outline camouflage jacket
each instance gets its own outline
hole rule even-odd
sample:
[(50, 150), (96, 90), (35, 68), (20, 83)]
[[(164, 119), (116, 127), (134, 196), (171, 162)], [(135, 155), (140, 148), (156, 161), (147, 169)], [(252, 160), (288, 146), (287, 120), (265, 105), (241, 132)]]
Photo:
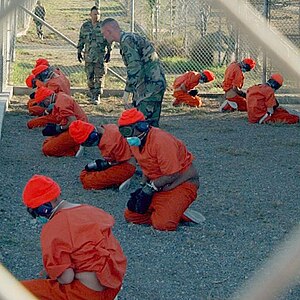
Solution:
[(137, 34), (133, 33), (122, 32), (120, 40), (120, 52), (125, 65), (127, 69), (127, 78), (125, 91), (133, 93), (133, 100), (138, 103), (143, 100), (161, 92), (166, 89), (166, 82), (164, 72), (157, 54), (152, 44), (145, 38)]
[(77, 46), (78, 52), (82, 52), (84, 48), (85, 53), (84, 54), (86, 62), (102, 62), (106, 51), (111, 51), (111, 46), (103, 36), (101, 32), (101, 24), (100, 20), (95, 26), (92, 25), (92, 21), (88, 20), (82, 24), (80, 31), (78, 44)]
[[(34, 10), (34, 14), (43, 20), (45, 20), (45, 16), (46, 12), (43, 6), (36, 6)], [(39, 22), (36, 20), (35, 20), (35, 21)]]

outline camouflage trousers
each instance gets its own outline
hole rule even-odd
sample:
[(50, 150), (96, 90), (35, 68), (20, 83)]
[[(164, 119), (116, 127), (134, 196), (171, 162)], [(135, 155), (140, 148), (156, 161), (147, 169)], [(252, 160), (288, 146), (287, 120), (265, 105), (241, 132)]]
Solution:
[(148, 98), (143, 100), (136, 105), (135, 101), (134, 103), (133, 101), (133, 106), (135, 107), (145, 115), (146, 120), (148, 120), (152, 126), (157, 127), (159, 127), (159, 122), (161, 111), (161, 107), (164, 94), (164, 90), (159, 93)]
[(85, 65), (85, 70), (87, 78), (87, 84), (90, 91), (92, 97), (96, 97), (100, 94), (102, 94), (102, 90), (104, 85), (104, 77), (107, 72), (107, 68), (105, 64), (100, 62), (94, 63), (90, 62), (86, 62)]

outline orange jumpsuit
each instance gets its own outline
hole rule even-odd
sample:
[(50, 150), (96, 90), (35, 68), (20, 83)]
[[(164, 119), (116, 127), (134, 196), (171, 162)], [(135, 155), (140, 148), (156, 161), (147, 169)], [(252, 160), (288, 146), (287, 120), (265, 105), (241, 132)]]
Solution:
[[(67, 117), (75, 116), (77, 120), (88, 122), (88, 119), (85, 113), (76, 101), (70, 96), (64, 93), (60, 92), (56, 96), (56, 100), (51, 115), (56, 118), (57, 122), (62, 125), (67, 125), (68, 121)], [(75, 156), (75, 155), (79, 149), (80, 145), (76, 143), (70, 135), (67, 130), (57, 135), (48, 137), (44, 142), (42, 148), (44, 155), (49, 156)]]
[(295, 115), (290, 114), (288, 111), (283, 108), (279, 107), (275, 107), (277, 103), (275, 96), (274, 91), (269, 85), (265, 84), (261, 84), (259, 85), (255, 85), (251, 87), (247, 90), (248, 116), (249, 123), (258, 123), (262, 117), (266, 115), (267, 111), (267, 108), (274, 108), (274, 113), (266, 118), (263, 123), (267, 123), (278, 122), (290, 124), (299, 123), (299, 117)]
[[(191, 166), (194, 157), (187, 149), (183, 142), (177, 139), (170, 134), (158, 128), (152, 127), (148, 133), (146, 143), (140, 152), (139, 147), (131, 146), (131, 151), (139, 164), (143, 172), (150, 180), (154, 180), (162, 176), (171, 175), (178, 172), (182, 172)], [(159, 230), (175, 230), (182, 218), (183, 214), (190, 205), (197, 197), (197, 186), (191, 182), (187, 181), (168, 191), (162, 191), (154, 193), (151, 204), (148, 211), (144, 214), (139, 214), (126, 209), (124, 214), (127, 221), (139, 224), (148, 224)]]
[[(52, 90), (56, 93), (61, 92), (63, 92), (69, 95), (71, 95), (70, 87), (70, 83), (66, 76), (58, 69), (55, 69), (55, 74), (53, 78), (49, 79), (46, 83), (42, 83), (41, 81), (37, 81), (36, 83), (38, 87), (43, 86), (44, 86)], [(38, 116), (42, 116), (44, 114), (45, 110), (45, 109), (37, 105), (35, 99), (30, 99), (27, 103), (27, 105), (30, 115)]]
[(187, 91), (193, 89), (199, 84), (199, 80), (201, 76), (201, 74), (197, 72), (191, 71), (190, 71), (176, 78), (173, 84), (173, 90), (174, 88), (173, 96), (175, 97), (175, 101), (173, 103), (174, 107), (181, 104), (185, 104), (192, 107), (200, 107), (202, 104), (201, 98), (198, 96), (193, 96), (189, 95), (186, 91), (183, 91), (180, 87), (183, 83), (185, 86)]
[[(113, 217), (101, 209), (87, 205), (81, 205), (76, 207), (63, 209), (56, 213), (48, 223), (44, 225), (41, 234), (41, 247), (44, 267), (50, 279), (39, 279), (22, 281), (23, 285), (33, 293), (38, 299), (47, 300), (69, 299), (76, 300), (84, 299), (89, 300), (113, 300), (120, 290), (126, 270), (127, 261), (125, 256), (119, 243), (112, 233), (112, 228), (115, 223)], [(76, 279), (72, 283), (62, 285), (56, 279), (68, 268), (72, 268), (75, 273), (86, 272), (95, 272), (98, 280), (106, 289), (102, 291), (95, 291), (89, 288)]]
[(236, 94), (235, 96), (229, 95), (233, 93), (232, 89), (234, 86), (240, 89), (241, 89), (244, 83), (244, 76), (242, 71), (238, 63), (237, 62), (233, 62), (227, 67), (225, 71), (224, 80), (222, 83), (222, 87), (225, 92), (225, 96), (228, 101), (235, 102), (237, 105), (237, 110), (240, 111), (247, 111), (247, 103), (245, 98)]
[(104, 129), (104, 133), (102, 137), (98, 146), (103, 158), (108, 161), (114, 163), (119, 163), (107, 169), (102, 171), (89, 171), (83, 170), (80, 175), (80, 179), (83, 185), (84, 189), (102, 189), (114, 186), (118, 186), (125, 181), (134, 175), (135, 171), (135, 166), (127, 161), (132, 158), (132, 154), (129, 146), (126, 140), (122, 136), (119, 131), (118, 125), (112, 124), (107, 124), (102, 126)]

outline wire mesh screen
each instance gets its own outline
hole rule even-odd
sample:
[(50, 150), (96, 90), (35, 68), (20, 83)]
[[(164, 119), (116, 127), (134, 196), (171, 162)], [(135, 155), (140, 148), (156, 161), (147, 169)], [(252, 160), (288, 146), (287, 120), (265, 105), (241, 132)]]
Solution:
[[(279, 71), (276, 62), (269, 60), (261, 47), (252, 42), (246, 32), (242, 32), (239, 27), (221, 11), (213, 6), (213, 0), (141, 0), (137, 1), (129, 0), (100, 0), (101, 19), (108, 17), (114, 17), (119, 22), (123, 30), (128, 31), (133, 30), (147, 37), (154, 43), (165, 69), (169, 92), (175, 77), (189, 70), (199, 71), (205, 69), (209, 69), (216, 73), (216, 79), (213, 83), (202, 85), (201, 90), (205, 92), (216, 92), (221, 91), (221, 84), (226, 66), (234, 59), (240, 60), (244, 57), (253, 57), (258, 63), (254, 70), (246, 74), (245, 87), (261, 82), (264, 71), (268, 75), (272, 72)], [(73, 87), (79, 86), (85, 87), (86, 83), (83, 65), (78, 63), (76, 57), (76, 48), (49, 29), (44, 26), (44, 40), (39, 39), (36, 34), (35, 24), (30, 17), (31, 21), (26, 31), (17, 39), (16, 62), (12, 79), (14, 84), (23, 84), (25, 78), (32, 68), (36, 58), (42, 56), (48, 59), (50, 63), (59, 67), (68, 75)], [(46, 9), (46, 21), (76, 44), (77, 44), (80, 27), (84, 20), (89, 18), (89, 9), (95, 4), (90, 1), (53, 1), (43, 2)], [(267, 16), (270, 23), (290, 39), (296, 45), (300, 46), (300, 6), (299, 1), (254, 0), (249, 2), (258, 10), (258, 14)], [(126, 72), (119, 53), (118, 45), (116, 43), (109, 67), (126, 78)], [(108, 74), (105, 86), (108, 88), (121, 89), (125, 83)], [(287, 86), (292, 89), (298, 87), (298, 82), (292, 81)], [(28, 1), (27, 5), (31, 6), (30, 10), (34, 10), (34, 1)]]

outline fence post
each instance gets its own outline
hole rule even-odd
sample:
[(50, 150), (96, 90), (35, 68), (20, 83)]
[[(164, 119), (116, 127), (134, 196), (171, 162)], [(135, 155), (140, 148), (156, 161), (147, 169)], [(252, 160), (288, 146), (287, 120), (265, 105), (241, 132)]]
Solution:
[[(265, 48), (263, 51), (263, 61), (262, 78), (262, 82), (265, 83), (267, 79), (267, 54)], [(268, 22), (269, 20), (269, 0), (264, 0), (264, 4), (263, 15)]]
[(131, 0), (131, 16), (130, 27), (130, 31), (133, 32), (135, 31), (135, 1), (133, 0)]

